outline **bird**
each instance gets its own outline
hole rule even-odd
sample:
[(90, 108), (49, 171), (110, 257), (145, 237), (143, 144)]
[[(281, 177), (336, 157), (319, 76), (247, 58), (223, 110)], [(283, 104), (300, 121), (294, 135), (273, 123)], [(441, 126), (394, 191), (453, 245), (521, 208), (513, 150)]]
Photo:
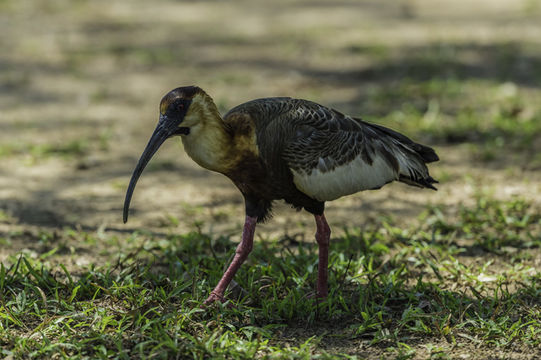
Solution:
[(245, 216), (241, 239), (233, 258), (220, 280), (203, 304), (208, 305), (217, 301), (224, 302), (226, 289), (252, 249), (256, 224), (269, 220), (274, 202), (281, 199), (298, 210), (305, 210), (314, 216), (316, 227), (315, 239), (318, 245), (318, 268), (316, 297), (322, 299), (328, 296), (328, 257), (331, 231), (324, 214), (325, 202), (365, 190), (375, 190), (395, 180), (416, 187), (437, 190), (433, 184), (438, 182), (430, 176), (426, 164), (440, 160), (433, 148), (415, 142), (404, 135), (383, 126), (344, 114), (336, 110), (308, 100), (285, 97), (271, 97), (252, 100), (234, 107), (222, 117), (212, 98), (200, 87), (191, 85), (175, 88), (166, 94), (160, 102), (158, 123), (136, 165), (127, 189), (123, 209), (123, 222), (127, 222), (130, 203), (136, 184), (148, 162), (167, 139), (180, 136), (185, 151), (192, 160), (205, 169), (223, 174), (233, 182), (244, 198)]

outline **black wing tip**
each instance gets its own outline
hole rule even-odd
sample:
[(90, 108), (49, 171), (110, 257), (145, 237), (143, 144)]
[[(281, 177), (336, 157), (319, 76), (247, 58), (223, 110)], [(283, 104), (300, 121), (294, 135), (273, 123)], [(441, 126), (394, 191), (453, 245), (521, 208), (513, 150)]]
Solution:
[(432, 152), (429, 156), (425, 156), (425, 160), (427, 163), (436, 162), (440, 160), (439, 156), (436, 154), (434, 150), (432, 150)]
[(440, 183), (429, 175), (427, 178), (421, 179), (413, 179), (410, 177), (406, 177), (408, 176), (401, 175), (398, 180), (406, 184), (422, 188), (426, 188), (431, 189), (435, 191), (439, 190), (434, 186), (431, 184)]
[(434, 186), (431, 184), (440, 183), (429, 175), (423, 182), (426, 187), (435, 191), (439, 190)]
[(419, 144), (416, 144), (422, 147), (421, 148), (416, 150), (417, 152), (422, 158), (425, 163), (430, 163), (435, 162), (440, 160), (439, 156), (436, 154), (435, 150), (427, 146)]

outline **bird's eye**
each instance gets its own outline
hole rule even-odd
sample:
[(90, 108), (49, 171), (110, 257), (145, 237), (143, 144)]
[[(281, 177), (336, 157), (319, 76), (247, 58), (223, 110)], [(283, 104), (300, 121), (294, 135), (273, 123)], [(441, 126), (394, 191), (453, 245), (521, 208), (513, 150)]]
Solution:
[(178, 110), (183, 110), (184, 108), (184, 104), (180, 103), (182, 104), (178, 104), (177, 106)]

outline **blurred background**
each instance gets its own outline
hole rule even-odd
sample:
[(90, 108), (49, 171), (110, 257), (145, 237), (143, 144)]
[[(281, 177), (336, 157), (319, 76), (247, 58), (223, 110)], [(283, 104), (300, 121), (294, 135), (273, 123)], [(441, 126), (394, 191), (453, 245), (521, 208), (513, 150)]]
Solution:
[[(436, 206), (451, 218), (462, 204), (472, 203), (481, 194), (503, 199), (522, 197), (539, 206), (541, 185), (541, 2), (537, 0), (434, 0), (370, 1), (348, 0), (208, 1), (0, 0), (0, 233), (2, 241), (0, 260), (23, 249), (33, 249), (40, 234), (69, 229), (90, 232), (117, 232), (122, 235), (137, 229), (155, 232), (181, 232), (196, 228), (238, 236), (244, 209), (241, 196), (227, 178), (200, 168), (185, 156), (178, 138), (166, 142), (144, 173), (135, 192), (129, 224), (121, 224), (123, 198), (132, 171), (156, 123), (160, 98), (173, 87), (195, 84), (209, 92), (222, 112), (240, 103), (257, 97), (288, 96), (309, 99), (393, 128), (437, 149), (442, 161), (431, 166), (431, 174), (441, 182), (438, 192), (424, 191), (399, 184), (341, 199), (328, 205), (328, 217), (337, 234), (344, 227), (361, 226), (387, 216), (400, 225), (415, 219), (429, 206)], [(290, 235), (313, 236), (312, 217), (278, 205), (275, 219), (260, 229), (260, 236)]]

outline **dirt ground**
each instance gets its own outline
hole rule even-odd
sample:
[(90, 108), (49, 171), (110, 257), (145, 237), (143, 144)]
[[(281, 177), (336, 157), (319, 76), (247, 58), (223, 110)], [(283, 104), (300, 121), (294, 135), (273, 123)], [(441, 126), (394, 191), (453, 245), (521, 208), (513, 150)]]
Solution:
[[(142, 229), (160, 234), (172, 228), (180, 233), (200, 226), (205, 232), (239, 234), (243, 215), (242, 198), (228, 179), (200, 168), (185, 155), (178, 139), (167, 141), (139, 181), (132, 203), (129, 223), (122, 224), (122, 206), (129, 177), (157, 121), (159, 100), (169, 90), (178, 86), (196, 84), (209, 92), (222, 111), (255, 97), (290, 96), (314, 100), (350, 114), (375, 119), (404, 106), (401, 102), (382, 109), (370, 103), (374, 93), (392, 89), (402, 77), (397, 70), (410, 52), (421, 52), (439, 44), (474, 46), (472, 53), (461, 51), (456, 60), (468, 68), (459, 76), (494, 83), (494, 87), (510, 86), (533, 97), (541, 95), (540, 84), (529, 78), (530, 66), (541, 64), (541, 51), (524, 54), (524, 65), (502, 82), (491, 59), (491, 47), (512, 43), (541, 45), (541, 2), (535, 0), (513, 1), (442, 1), (438, 0), (364, 1), (194, 1), (22, 1), (0, 0), (0, 211), (0, 237), (18, 239), (0, 243), (0, 262), (22, 249), (36, 249), (35, 238), (42, 232), (71, 228), (124, 235)], [(442, 160), (430, 167), (434, 177), (441, 180), (438, 192), (424, 191), (396, 183), (381, 190), (347, 197), (327, 204), (327, 217), (337, 235), (345, 228), (362, 226), (390, 216), (399, 224), (411, 224), (428, 205), (441, 205), (451, 217), (461, 204), (472, 204), (476, 194), (483, 193), (500, 199), (525, 198), (541, 207), (541, 183), (539, 159), (535, 166), (522, 154), (504, 153), (497, 161), (480, 162), (469, 144), (436, 142), (429, 136), (417, 139), (435, 147)], [(298, 213), (281, 204), (276, 207), (274, 219), (257, 230), (261, 238), (300, 234), (309, 240), (314, 234), (313, 220), (307, 213)], [(73, 266), (107, 258), (100, 249), (86, 249)], [(473, 356), (474, 349), (457, 349), (456, 359), (499, 358), (502, 354), (486, 352)], [(502, 355), (513, 360), (532, 358), (516, 349)], [(361, 356), (366, 344), (358, 343)], [(337, 351), (345, 350), (337, 343)], [(531, 149), (541, 148), (538, 142)]]

